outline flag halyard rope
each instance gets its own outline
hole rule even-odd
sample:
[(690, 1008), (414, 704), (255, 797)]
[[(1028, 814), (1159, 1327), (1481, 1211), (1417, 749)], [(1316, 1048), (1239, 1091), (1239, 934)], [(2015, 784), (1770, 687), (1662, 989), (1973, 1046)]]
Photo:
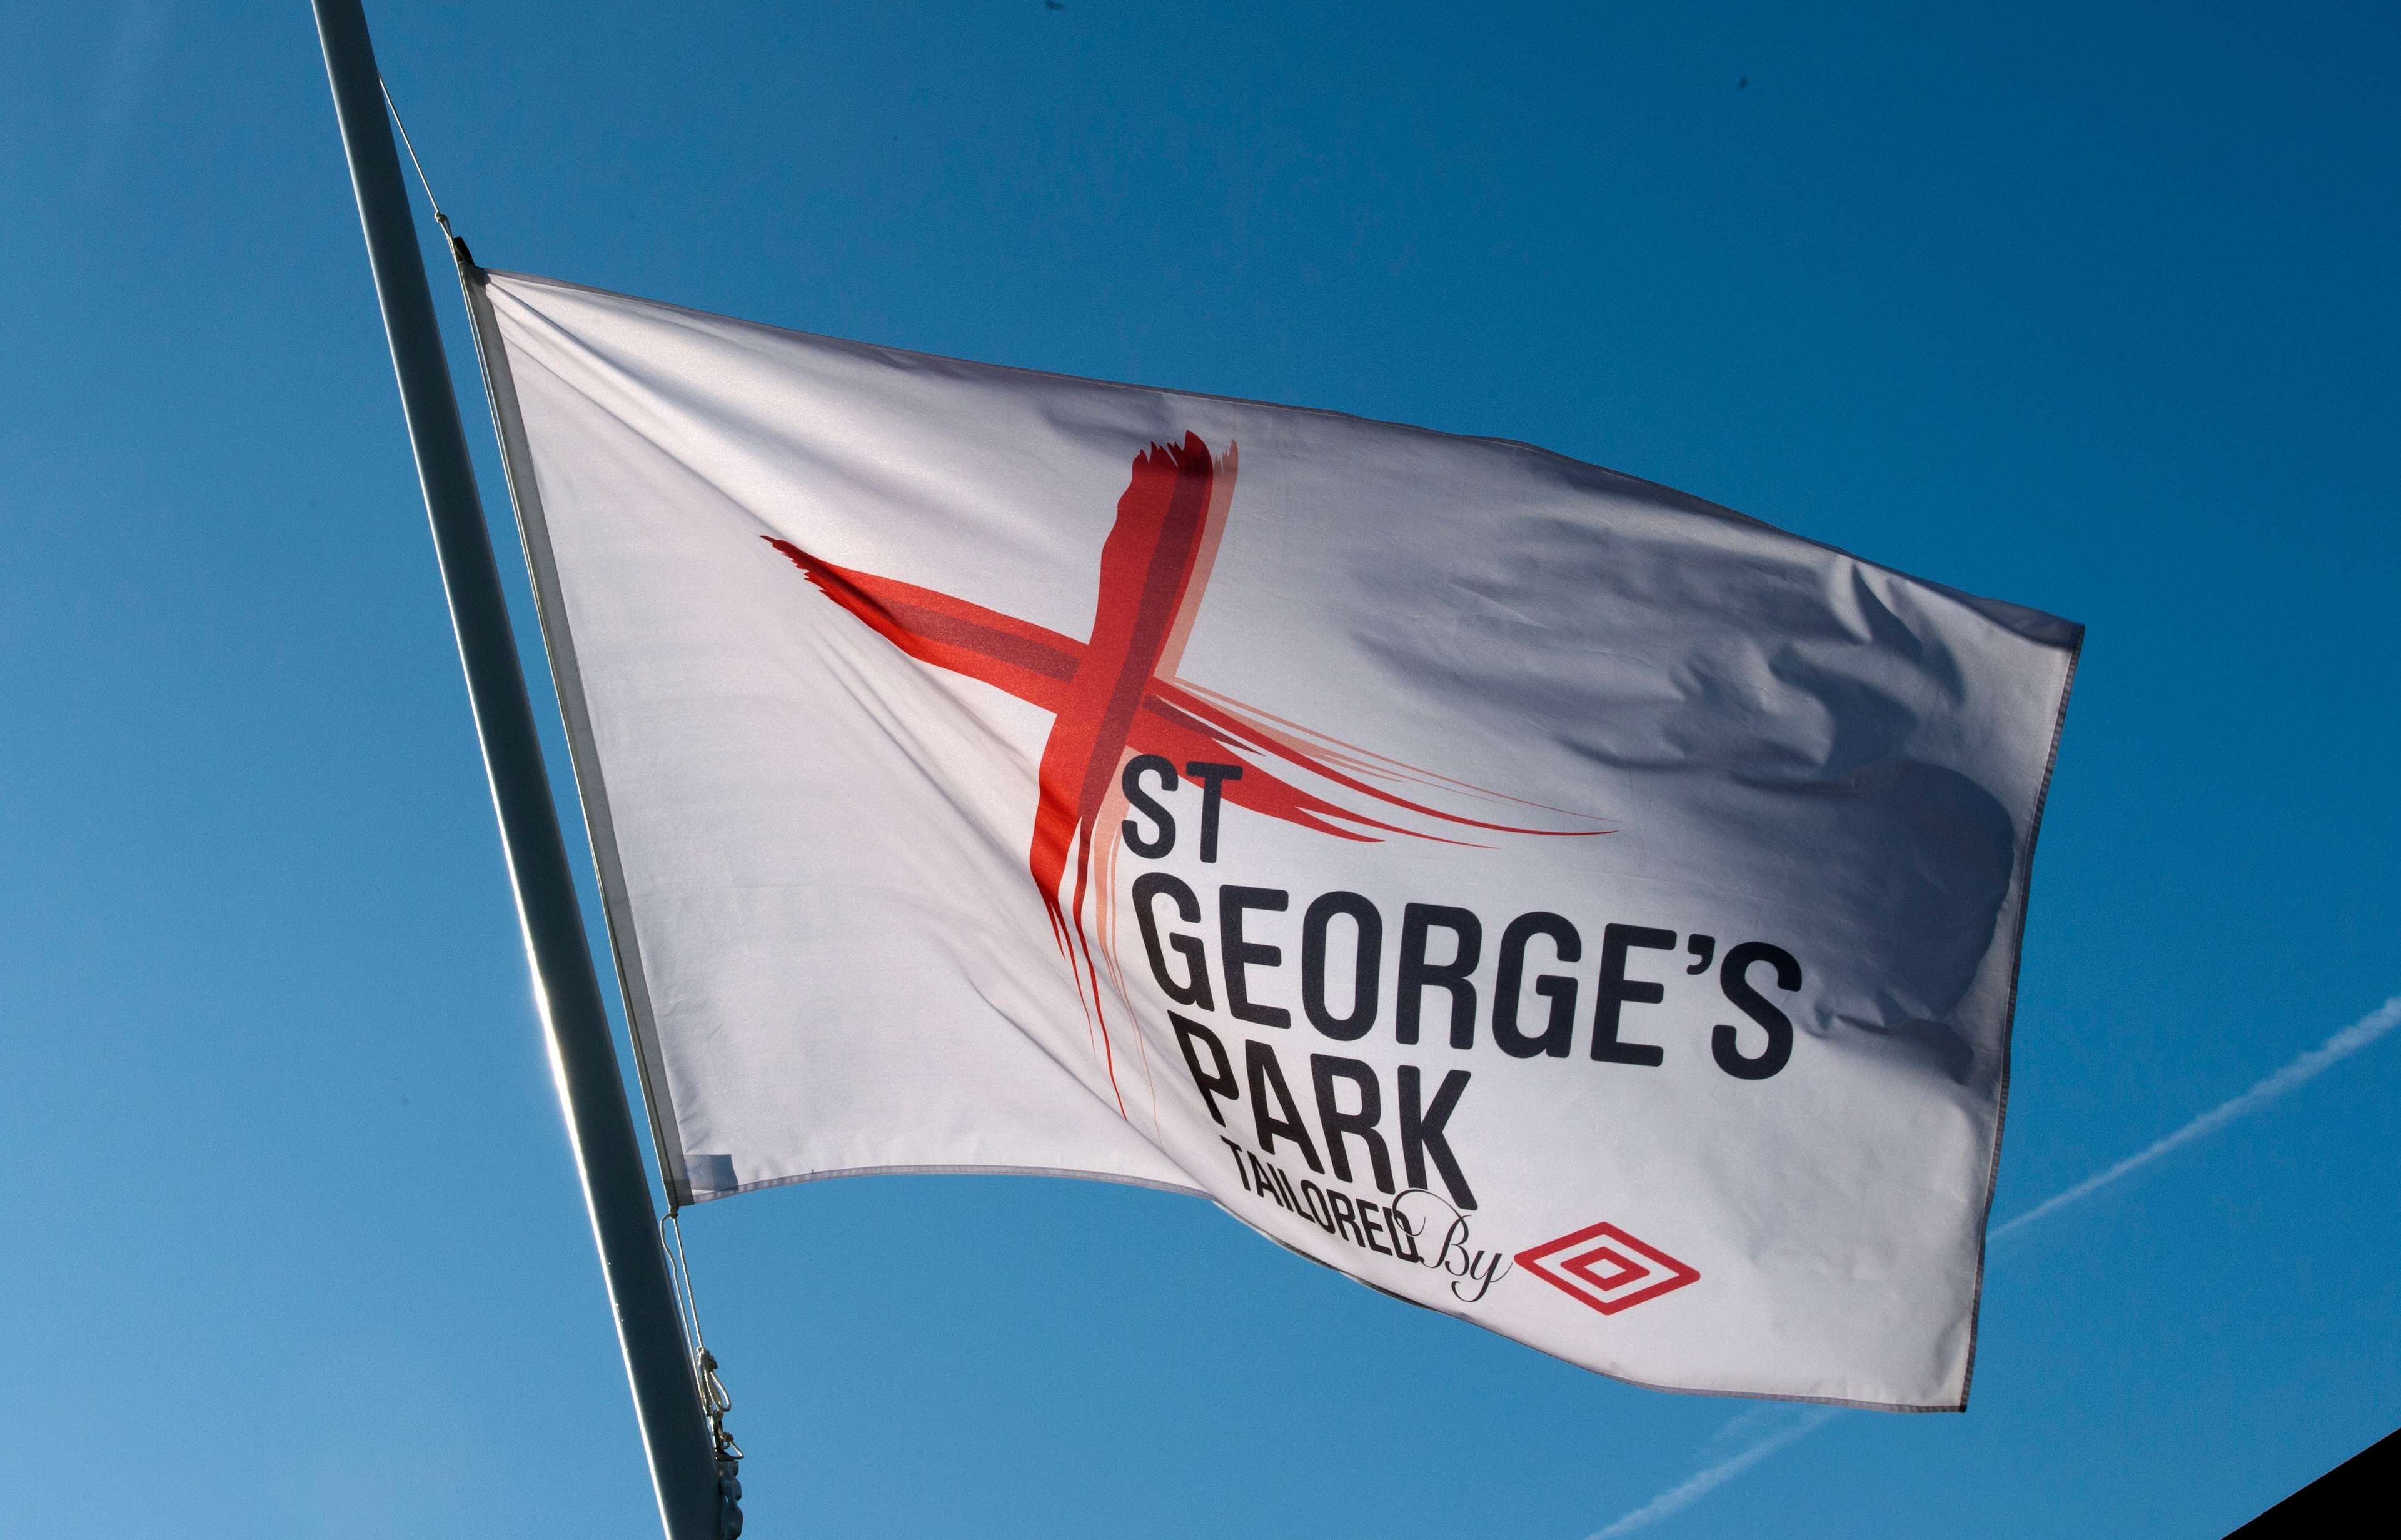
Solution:
[[(661, 1251), (670, 1261), (670, 1290), (707, 1423), (717, 1472), (720, 1503), (716, 1540), (738, 1540), (744, 1530), (739, 1466), (745, 1453), (724, 1427), (724, 1418), (734, 1406), (719, 1374), (717, 1360), (707, 1347), (674, 1199), (670, 1191), (666, 1214), (659, 1220)], [(437, 224), (464, 272), (473, 262), (464, 242), (455, 232), (432, 188), (388, 84), (378, 72), (377, 84), (395, 130)]]
[(725, 1428), (724, 1420), (734, 1404), (718, 1372), (719, 1364), (706, 1343), (680, 1228), (679, 1210), (671, 1206), (661, 1221), (662, 1246), (672, 1259), (678, 1308), (685, 1327), (696, 1384), (708, 1426), (723, 1505), (720, 1540), (736, 1540), (743, 1531), (739, 1466), (745, 1453)]
[(455, 239), (448, 221), (432, 190), (386, 79), (378, 74), (377, 82), (398, 134), (439, 226), (446, 238)]

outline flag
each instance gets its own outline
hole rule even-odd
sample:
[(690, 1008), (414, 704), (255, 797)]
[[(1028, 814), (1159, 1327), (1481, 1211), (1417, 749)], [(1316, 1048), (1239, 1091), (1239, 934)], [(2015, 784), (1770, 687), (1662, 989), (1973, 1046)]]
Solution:
[(1528, 447), (1306, 410), (994, 367), (793, 333), (532, 277), (491, 272), (470, 282), (477, 331), (566, 718), (653, 1127), (677, 1203), (876, 1171), (1052, 1173), (1199, 1193), (1276, 1242), (1371, 1286), (1615, 1377), (1663, 1388), (1928, 1410), (1965, 1407), (2033, 846), (2081, 632), (2074, 624), (1901, 575), (1663, 488)]

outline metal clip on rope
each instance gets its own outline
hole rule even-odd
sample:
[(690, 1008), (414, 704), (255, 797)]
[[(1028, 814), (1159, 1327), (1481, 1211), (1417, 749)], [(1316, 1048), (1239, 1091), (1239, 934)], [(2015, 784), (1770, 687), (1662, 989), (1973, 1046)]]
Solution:
[(703, 1346), (697, 1354), (696, 1365), (704, 1409), (707, 1419), (718, 1471), (722, 1506), (720, 1521), (720, 1540), (738, 1540), (745, 1524), (739, 1505), (742, 1492), (738, 1472), (743, 1451), (723, 1427), (723, 1418), (734, 1405), (717, 1372), (718, 1365), (712, 1353)]

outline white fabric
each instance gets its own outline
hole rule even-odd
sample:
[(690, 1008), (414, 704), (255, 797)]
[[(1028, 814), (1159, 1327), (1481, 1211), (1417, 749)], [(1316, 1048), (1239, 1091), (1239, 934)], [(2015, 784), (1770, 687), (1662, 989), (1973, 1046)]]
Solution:
[[(798, 335), (538, 279), (493, 274), (489, 288), (531, 465), (591, 731), (578, 756), (589, 800), (605, 786), (623, 935), (691, 1198), (880, 1169), (1043, 1170), (1200, 1190), (1275, 1240), (1376, 1286), (1611, 1375), (1672, 1388), (1935, 1409), (1965, 1405), (2030, 855), (2080, 629), (1897, 574), (1666, 489), (1529, 448), (1301, 410), (1012, 371)], [(1465, 1047), (1454, 1044), (1450, 963), (1465, 911), (1479, 928)], [(1526, 914), (1517, 1029), (1505, 1044), (1494, 1020), (1512, 922)], [(1151, 895), (1165, 980), (1152, 965), (1131, 893), (1154, 873), (1184, 887)], [(1378, 928), (1372, 1021), (1352, 996), (1361, 933)], [(1068, 844), (1051, 867), (1038, 854), (1038, 783)], [(1311, 904), (1333, 892), (1316, 928), (1327, 963), (1305, 999)], [(1192, 996), (1182, 939), (1202, 954), (1210, 998)], [(1228, 968), (1228, 887), (1249, 948)], [(1187, 763), (1241, 765), (1215, 791)]]

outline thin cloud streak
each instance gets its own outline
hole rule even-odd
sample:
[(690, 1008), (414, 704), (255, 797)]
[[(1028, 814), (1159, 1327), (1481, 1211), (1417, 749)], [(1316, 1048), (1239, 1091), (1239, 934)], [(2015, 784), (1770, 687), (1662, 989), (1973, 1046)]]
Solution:
[[(2401, 996), (2394, 996), (2367, 1015), (2342, 1029), (2236, 1096), (2206, 1111), (2149, 1146), (2055, 1195), (1991, 1231), (1991, 1240), (1999, 1241), (2080, 1202), (2138, 1170), (2218, 1131), (2285, 1095), (2401, 1025)], [(1669, 1519), (1728, 1481), (1844, 1414), (1841, 1408), (1818, 1408), (1784, 1424), (1664, 1492), (1592, 1535), (1587, 1540), (1615, 1540)], [(1747, 1413), (1728, 1424), (1728, 1432), (1749, 1425), (1757, 1413)]]
[(1654, 1525), (1683, 1510), (1720, 1486), (1843, 1414), (1840, 1408), (1818, 1407), (1801, 1414), (1727, 1458), (1698, 1472), (1598, 1532), (1590, 1540), (1610, 1540)]
[(94, 103), (93, 130), (84, 171), (88, 186), (106, 179), (127, 141), (139, 107), (161, 59), (173, 9), (172, 0), (132, 0), (119, 15)]
[(2392, 1031), (2401, 1021), (2401, 996), (2395, 996), (2368, 1015), (2330, 1037), (2323, 1045), (2303, 1054), (2237, 1096), (2202, 1114), (2150, 1146), (2040, 1203), (1992, 1231), (1996, 1241), (2088, 1197), (2149, 1163), (2221, 1129), (2263, 1106), (2284, 1095)]

